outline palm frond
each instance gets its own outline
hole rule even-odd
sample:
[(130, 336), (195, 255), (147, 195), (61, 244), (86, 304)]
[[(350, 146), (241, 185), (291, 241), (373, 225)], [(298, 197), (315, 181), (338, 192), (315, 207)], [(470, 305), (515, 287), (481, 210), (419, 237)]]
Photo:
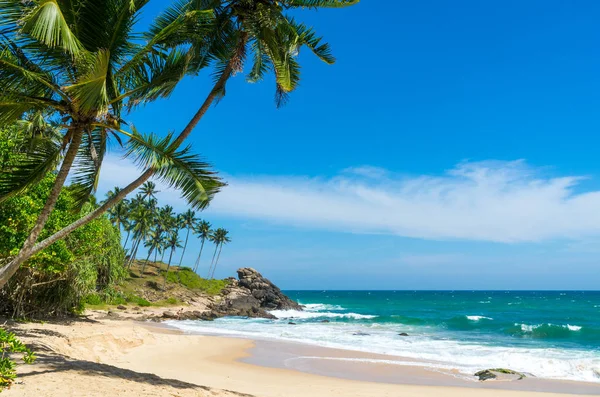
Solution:
[(284, 2), (287, 7), (296, 8), (341, 8), (346, 7), (357, 4), (361, 0), (285, 0)]
[(80, 209), (89, 199), (90, 195), (94, 193), (97, 189), (99, 180), (101, 167), (107, 148), (107, 131), (102, 128), (96, 128), (95, 130), (87, 132), (84, 136), (74, 166), (74, 176), (72, 180), (72, 193), (75, 200), (76, 209)]
[(335, 63), (335, 58), (332, 54), (330, 46), (328, 43), (322, 43), (322, 37), (318, 37), (313, 28), (301, 23), (297, 23), (293, 18), (286, 18), (290, 28), (298, 37), (297, 38), (298, 47), (305, 45), (318, 57), (327, 64), (331, 64)]
[(84, 48), (71, 30), (69, 25), (63, 14), (60, 6), (57, 0), (40, 0), (37, 4), (23, 19), (23, 24), (21, 31), (28, 34), (41, 42), (51, 48), (61, 48), (66, 52), (73, 55), (78, 55)]
[(81, 76), (76, 83), (65, 88), (66, 91), (72, 96), (74, 104), (79, 111), (92, 116), (96, 116), (105, 113), (108, 109), (109, 100), (107, 90), (107, 79), (110, 63), (110, 53), (106, 50), (101, 50), (90, 56), (90, 63), (88, 71)]
[(173, 144), (173, 134), (168, 134), (165, 138), (160, 138), (152, 134), (142, 134), (134, 130), (130, 135), (130, 139), (127, 145), (126, 157), (132, 158), (136, 165), (143, 169), (155, 169), (155, 178), (163, 183), (180, 191), (183, 197), (193, 209), (203, 209), (207, 207), (214, 196), (225, 185), (212, 169), (209, 164), (201, 160), (199, 156), (192, 153), (189, 146), (183, 149), (177, 149)]
[(61, 147), (60, 142), (52, 138), (36, 137), (25, 145), (29, 148), (15, 164), (10, 165), (5, 169), (0, 170), (0, 202), (21, 193), (38, 182), (50, 172), (54, 171), (58, 165), (62, 157)]

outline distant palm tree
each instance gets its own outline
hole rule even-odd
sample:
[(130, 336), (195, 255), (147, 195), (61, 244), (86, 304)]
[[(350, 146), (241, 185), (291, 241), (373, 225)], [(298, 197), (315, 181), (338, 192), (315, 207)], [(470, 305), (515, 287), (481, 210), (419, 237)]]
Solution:
[(205, 240), (209, 238), (212, 232), (210, 223), (204, 220), (203, 220), (195, 224), (194, 231), (198, 236), (201, 240), (201, 247), (193, 269), (194, 272), (197, 272), (199, 266), (202, 253), (205, 241)]
[[(213, 265), (211, 263), (212, 271), (209, 275), (209, 279), (212, 279), (214, 276), (223, 245), (227, 243), (231, 242), (231, 240), (228, 236), (228, 231), (223, 228), (219, 228), (214, 231), (211, 237), (211, 241), (215, 242), (215, 252), (213, 255)], [(217, 254), (217, 247), (218, 249), (218, 254), (215, 261), (215, 254)]]
[(150, 200), (156, 198), (156, 194), (160, 192), (158, 191), (155, 183), (151, 181), (147, 181), (140, 187), (139, 191), (142, 196), (150, 203)]
[(145, 203), (141, 203), (138, 207), (133, 210), (132, 218), (135, 222), (133, 226), (134, 243), (132, 249), (128, 266), (130, 269), (136, 257), (139, 246), (147, 237), (154, 223), (154, 211)]
[(183, 229), (187, 229), (187, 231), (182, 253), (179, 264), (179, 268), (181, 268), (184, 256), (187, 246), (190, 232), (193, 228), (197, 220), (195, 216), (195, 212), (190, 209), (188, 209), (185, 213), (180, 216), (180, 227)]
[(148, 238), (143, 245), (148, 249), (148, 254), (141, 271), (141, 276), (143, 277), (147, 265), (149, 261), (150, 256), (154, 251), (154, 262), (156, 266), (156, 259), (158, 251), (162, 248), (163, 240), (162, 231), (158, 228), (157, 228), (149, 232)]
[(168, 265), (165, 273), (163, 289), (166, 288), (166, 283), (168, 275), (169, 270), (171, 265), (171, 261), (176, 248), (181, 248), (181, 243), (178, 237), (178, 230), (173, 230), (169, 236), (167, 248), (170, 248), (171, 250), (169, 257)]

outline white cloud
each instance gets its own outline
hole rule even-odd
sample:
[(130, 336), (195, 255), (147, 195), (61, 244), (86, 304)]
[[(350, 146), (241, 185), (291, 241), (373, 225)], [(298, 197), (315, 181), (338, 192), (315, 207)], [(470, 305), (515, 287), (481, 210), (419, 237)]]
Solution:
[[(425, 239), (458, 239), (503, 242), (525, 242), (555, 239), (581, 239), (600, 235), (600, 192), (574, 193), (573, 188), (583, 179), (578, 176), (554, 178), (545, 176), (522, 161), (504, 162), (490, 161), (473, 163), (461, 163), (441, 176), (400, 176), (386, 170), (367, 166), (349, 168), (332, 178), (284, 177), (267, 177), (252, 178), (226, 177), (229, 184), (215, 199), (210, 208), (210, 212), (241, 219), (256, 219), (287, 225), (357, 233), (381, 233)], [(125, 175), (131, 180), (131, 166), (106, 165), (119, 180)], [(171, 203), (177, 203), (174, 192), (169, 194)]]

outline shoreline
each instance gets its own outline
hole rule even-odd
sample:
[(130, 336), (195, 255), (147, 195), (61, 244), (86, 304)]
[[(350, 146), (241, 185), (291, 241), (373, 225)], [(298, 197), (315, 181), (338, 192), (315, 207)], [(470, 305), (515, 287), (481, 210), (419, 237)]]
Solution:
[[(302, 347), (278, 344), (228, 337), (185, 334), (164, 324), (142, 323), (126, 320), (90, 319), (61, 324), (53, 323), (14, 324), (13, 330), (34, 347), (39, 358), (35, 365), (19, 365), (19, 380), (11, 389), (2, 393), (9, 397), (79, 396), (84, 389), (86, 396), (153, 396), (284, 397), (347, 396), (352, 397), (389, 396), (418, 397), (426, 396), (509, 397), (560, 396), (573, 395), (570, 382), (559, 381), (555, 385), (563, 385), (563, 394), (499, 389), (485, 382), (476, 387), (450, 386), (439, 382), (432, 385), (414, 385), (404, 381), (424, 376), (431, 380), (432, 373), (419, 368), (373, 365), (369, 371), (382, 375), (396, 376), (404, 384), (370, 381), (358, 378), (355, 374), (364, 370), (360, 366), (328, 365), (328, 369), (338, 373), (310, 373), (324, 371), (312, 365), (308, 370), (297, 365), (281, 368), (281, 362), (299, 353), (303, 355), (334, 354), (331, 350)], [(356, 379), (343, 379), (344, 372)], [(348, 355), (348, 351), (337, 351), (335, 354)], [(433, 373), (438, 381), (443, 374)], [(512, 382), (495, 382), (516, 384), (524, 381)]]
[(315, 375), (347, 380), (396, 385), (406, 385), (430, 387), (443, 387), (516, 391), (526, 392), (561, 393), (580, 395), (600, 395), (600, 383), (541, 378), (530, 376), (521, 380), (502, 380), (480, 381), (474, 376), (469, 377), (451, 368), (440, 369), (428, 366), (429, 362), (408, 357), (381, 354), (348, 349), (325, 347), (305, 342), (250, 338), (243, 335), (228, 335), (206, 332), (186, 332), (170, 324), (163, 324), (186, 335), (194, 335), (247, 341), (253, 344), (245, 356), (237, 360), (241, 362), (262, 367), (296, 371)]

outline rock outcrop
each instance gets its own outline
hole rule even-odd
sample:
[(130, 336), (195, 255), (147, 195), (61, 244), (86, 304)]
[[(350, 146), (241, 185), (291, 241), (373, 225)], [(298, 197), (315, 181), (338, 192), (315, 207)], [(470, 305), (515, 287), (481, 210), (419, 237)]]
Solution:
[[(211, 298), (205, 310), (186, 310), (182, 309), (176, 313), (167, 310), (159, 317), (153, 318), (158, 321), (171, 319), (186, 320), (198, 320), (211, 321), (217, 318), (228, 316), (236, 316), (273, 319), (277, 318), (268, 312), (272, 310), (302, 310), (302, 306), (282, 293), (280, 289), (254, 269), (250, 268), (242, 268), (237, 271), (239, 279), (229, 278), (227, 286), (218, 297)], [(193, 307), (197, 300), (191, 299)]]
[(270, 318), (276, 318), (267, 311), (270, 310), (302, 310), (302, 306), (292, 300), (282, 293), (280, 289), (254, 269), (250, 268), (242, 268), (237, 271), (239, 280), (229, 279), (229, 284), (223, 292), (223, 299), (218, 303), (211, 306), (212, 312), (220, 317), (225, 316), (240, 316)]

